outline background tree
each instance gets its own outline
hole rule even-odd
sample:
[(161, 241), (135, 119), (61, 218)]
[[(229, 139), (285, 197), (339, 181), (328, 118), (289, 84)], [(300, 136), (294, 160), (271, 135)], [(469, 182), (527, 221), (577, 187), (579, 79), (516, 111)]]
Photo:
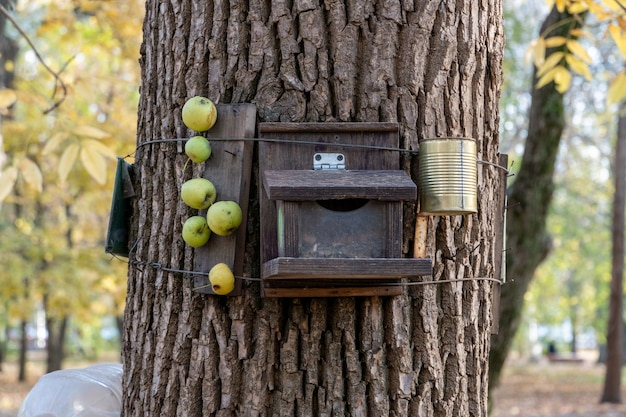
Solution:
[[(511, 280), (502, 290), (500, 333), (494, 338), (490, 363), (490, 379), (496, 382), (518, 326), (524, 303), (524, 296), (537, 267), (545, 258), (552, 244), (546, 229), (546, 220), (554, 189), (553, 177), (559, 146), (566, 124), (561, 94), (569, 90), (575, 74), (583, 75), (588, 82), (592, 77), (590, 66), (592, 60), (585, 47), (578, 40), (579, 36), (594, 38), (590, 31), (581, 30), (588, 15), (603, 30), (596, 38), (602, 38), (607, 32), (618, 49), (626, 52), (626, 38), (622, 29), (625, 12), (618, 2), (610, 1), (597, 2), (573, 0), (547, 1), (553, 9), (541, 29), (540, 35), (534, 42), (532, 52), (535, 58), (536, 71), (533, 75), (532, 105), (529, 114), (529, 127), (527, 141), (521, 166), (509, 193), (507, 241), (509, 248), (507, 255), (507, 272)], [(605, 97), (609, 104), (619, 101), (624, 95), (623, 71), (621, 67), (611, 81)], [(574, 273), (560, 275), (571, 277), (567, 281), (572, 289), (581, 284), (581, 270)], [(571, 306), (576, 313), (572, 318), (578, 317), (578, 304), (573, 296)], [(588, 103), (594, 103), (595, 96)]]
[[(538, 266), (546, 257), (551, 246), (550, 239), (546, 232), (546, 220), (554, 189), (553, 176), (556, 158), (565, 124), (562, 94), (556, 90), (555, 85), (551, 83), (540, 88), (533, 88), (531, 93), (532, 99), (529, 114), (529, 127), (522, 161), (514, 182), (508, 192), (507, 227), (507, 275), (510, 279), (501, 291), (499, 332), (493, 338), (489, 362), (489, 379), (493, 383), (492, 388), (496, 384), (520, 321), (523, 308), (524, 295)], [(576, 20), (566, 25), (557, 26), (556, 23), (562, 22), (570, 16), (553, 8), (541, 27), (541, 33), (552, 27), (557, 27), (555, 36), (565, 36), (579, 24)]]
[[(325, 415), (486, 415), (488, 360), (492, 282), (477, 280), (410, 287), (402, 296), (328, 299), (260, 299), (258, 283), (245, 283), (241, 296), (223, 299), (194, 293), (191, 282), (177, 273), (150, 267), (155, 262), (173, 269), (192, 270), (193, 251), (180, 240), (181, 225), (190, 212), (178, 198), (179, 185), (193, 174), (183, 169), (186, 159), (172, 142), (143, 145), (149, 140), (189, 136), (179, 116), (186, 99), (199, 93), (222, 103), (255, 102), (260, 121), (398, 121), (403, 148), (417, 150), (420, 138), (443, 136), (468, 136), (478, 138), (480, 160), (498, 161), (498, 107), (503, 42), (501, 2), (421, 2), (414, 5), (386, 2), (238, 2), (147, 1), (141, 62), (142, 82), (135, 167), (137, 199), (134, 203), (131, 240), (135, 246), (130, 266), (123, 352), (125, 415)], [(500, 169), (481, 164), (479, 215), (429, 219), (427, 248), (435, 266), (434, 280), (493, 276), (502, 248), (494, 246), (497, 191), (502, 187)], [(248, 250), (244, 267), (247, 277), (259, 277), (258, 214), (252, 201)], [(411, 253), (415, 207), (406, 206), (404, 253)], [(408, 172), (415, 172), (415, 159), (406, 157), (402, 161)]]
[(623, 299), (624, 295), (623, 288), (624, 262), (624, 231), (626, 199), (626, 106), (622, 105), (619, 117), (615, 150), (614, 177), (615, 189), (614, 193), (612, 227), (612, 256), (611, 285), (609, 309), (609, 317), (607, 325), (607, 352), (604, 388), (601, 399), (602, 402), (621, 403), (621, 380), (624, 320), (623, 315)]
[[(138, 24), (142, 16), (143, 6), (139, 0), (117, 4), (87, 1), (67, 2), (44, 2), (18, 4), (11, 14), (13, 25), (7, 26), (7, 32), (21, 46), (20, 53), (8, 68), (17, 68), (13, 92), (15, 103), (9, 120), (4, 121), (2, 129), (7, 160), (0, 177), (0, 200), (4, 201), (0, 219), (4, 234), (13, 238), (0, 242), (0, 263), (12, 266), (4, 271), (0, 300), (8, 329), (24, 322), (20, 378), (24, 378), (26, 357), (26, 323), (31, 322), (36, 312), (44, 310), (49, 334), (48, 372), (60, 368), (68, 345), (65, 335), (82, 333), (90, 336), (99, 332), (89, 329), (102, 327), (102, 318), (113, 314), (120, 318), (124, 295), (118, 288), (124, 288), (125, 265), (104, 254), (103, 239), (109, 214), (115, 156), (132, 151), (136, 121), (138, 70), (136, 63), (140, 40)], [(82, 344), (88, 348), (95, 341), (83, 337)], [(64, 81), (66, 95), (62, 96), (59, 78)], [(37, 57), (37, 53), (46, 63), (47, 69)], [(84, 351), (95, 353), (95, 347)]]
[[(17, 46), (15, 41), (6, 35), (6, 17), (0, 15), (0, 88), (5, 89), (11, 89), (13, 82), (13, 72), (11, 69), (11, 64), (14, 60), (17, 53)], [(6, 309), (0, 305), (0, 371), (1, 371), (6, 353), (6, 349), (8, 340), (8, 324), (4, 318), (6, 315)], [(12, 104), (13, 98), (10, 94), (6, 94), (7, 90), (3, 90), (5, 93), (3, 98), (7, 99), (2, 105), (5, 109), (4, 113), (1, 117), (6, 117), (8, 113), (6, 108), (8, 104)], [(6, 156), (3, 151), (0, 151), (0, 171), (3, 167), (3, 165), (6, 160)], [(3, 0), (0, 4), (7, 9), (11, 7), (12, 1), (7, 0)], [(3, 142), (2, 136), (0, 136), (0, 146)]]

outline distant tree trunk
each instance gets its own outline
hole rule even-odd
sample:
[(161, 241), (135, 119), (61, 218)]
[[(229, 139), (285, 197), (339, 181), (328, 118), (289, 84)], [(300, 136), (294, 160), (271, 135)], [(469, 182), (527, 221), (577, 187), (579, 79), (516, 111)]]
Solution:
[[(53, 285), (46, 285), (43, 296), (43, 307), (45, 314), (45, 320), (46, 330), (48, 335), (46, 347), (47, 359), (47, 373), (62, 369), (62, 365), (65, 352), (65, 342), (67, 326), (69, 320), (69, 316), (58, 316), (49, 309), (49, 295), (58, 289)], [(35, 226), (43, 230), (45, 226), (46, 220), (46, 210), (41, 201), (37, 200), (36, 204), (35, 221)], [(72, 250), (71, 230), (71, 226), (69, 226), (65, 236), (68, 251)], [(47, 261), (43, 260), (39, 264), (40, 273), (45, 274), (50, 265)], [(66, 205), (66, 211), (70, 207)]]
[[(546, 230), (546, 220), (554, 189), (553, 177), (558, 150), (565, 124), (562, 95), (556, 91), (552, 83), (540, 89), (533, 88), (537, 80), (533, 71), (533, 87), (531, 91), (532, 100), (529, 115), (528, 135), (520, 167), (508, 192), (506, 269), (507, 273), (507, 283), (501, 287), (499, 334), (493, 336), (489, 365), (489, 377), (491, 390), (496, 386), (502, 369), (519, 325), (524, 304), (524, 296), (538, 266), (547, 256), (551, 247), (551, 240)], [(555, 25), (555, 29), (549, 34), (556, 36), (566, 36), (573, 27), (580, 24), (576, 21), (561, 26), (555, 24), (572, 16), (566, 13), (561, 14), (554, 8), (543, 23), (539, 33), (543, 33), (548, 27)]]
[[(190, 280), (151, 265), (187, 270), (193, 269), (193, 252), (180, 238), (181, 226), (191, 211), (180, 202), (179, 187), (192, 173), (183, 169), (186, 159), (173, 142), (140, 146), (151, 140), (189, 135), (179, 115), (186, 99), (199, 93), (222, 103), (255, 102), (260, 121), (311, 122), (399, 122), (401, 147), (416, 150), (422, 138), (453, 136), (478, 138), (479, 159), (498, 164), (498, 107), (503, 45), (501, 0), (483, 0), (399, 2), (363, 0), (311, 2), (148, 0), (141, 57), (142, 82), (138, 127), (138, 149), (134, 163), (136, 199), (134, 205), (130, 241), (136, 242), (130, 263), (123, 343), (124, 384), (123, 416), (315, 416), (487, 416), (487, 362), (490, 338), (492, 282), (477, 280), (410, 287), (401, 296), (294, 299), (260, 298), (258, 282), (245, 282), (240, 296), (224, 298), (194, 293)], [(479, 168), (479, 213), (475, 215), (429, 218), (427, 252), (434, 262), (434, 281), (493, 276), (503, 248), (494, 246), (501, 177), (500, 170), (484, 163)], [(259, 277), (259, 219), (255, 193), (258, 179), (254, 177), (245, 268), (246, 276)], [(412, 253), (416, 205), (406, 206), (404, 221), (404, 254)], [(417, 158), (403, 157), (405, 171), (415, 174)], [(148, 265), (132, 265), (135, 259)]]
[[(14, 67), (6, 64), (15, 60), (18, 51), (17, 44), (14, 40), (6, 36), (6, 17), (0, 14), (0, 88), (11, 88), (13, 84), (14, 73), (12, 69)], [(0, 324), (0, 372), (2, 371), (5, 358), (8, 339), (8, 320)], [(6, 159), (4, 152), (3, 139), (0, 133), (0, 170), (2, 170)], [(0, 4), (8, 9), (13, 2), (12, 0), (0, 0)], [(0, 127), (2, 120), (0, 116)]]
[(67, 325), (69, 320), (68, 317), (56, 318), (50, 317), (46, 314), (46, 327), (48, 334), (48, 338), (46, 347), (47, 359), (47, 365), (46, 372), (51, 372), (62, 369), (63, 360), (65, 355), (65, 344)]
[(18, 375), (18, 381), (22, 382), (26, 381), (26, 373), (27, 353), (28, 347), (27, 326), (28, 323), (25, 319), (20, 322), (20, 330), (19, 353), (18, 362), (19, 366)]
[(622, 104), (618, 120), (614, 169), (614, 178), (615, 190), (613, 206), (612, 235), (612, 260), (611, 283), (609, 310), (609, 317), (607, 326), (606, 369), (603, 393), (600, 402), (621, 403), (622, 340), (623, 336), (623, 302), (624, 246), (624, 237), (626, 198), (626, 105)]

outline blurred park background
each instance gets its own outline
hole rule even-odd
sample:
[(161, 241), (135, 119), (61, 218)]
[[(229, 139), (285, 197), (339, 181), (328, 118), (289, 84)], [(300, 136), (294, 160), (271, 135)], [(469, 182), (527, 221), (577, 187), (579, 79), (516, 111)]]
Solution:
[[(126, 288), (126, 262), (104, 252), (117, 156), (133, 158), (140, 72), (138, 63), (144, 2), (139, 0), (117, 1), (61, 0), (2, 1), (0, 80), (1, 145), (0, 154), (0, 397), (0, 416), (14, 416), (24, 395), (44, 372), (103, 361), (119, 361), (120, 337)], [(550, 254), (540, 265), (526, 294), (522, 319), (500, 381), (493, 393), (493, 416), (541, 416), (626, 415), (626, 409), (617, 405), (598, 405), (603, 385), (610, 289), (614, 151), (617, 120), (615, 103), (606, 102), (615, 75), (624, 68), (624, 59), (600, 23), (594, 22), (579, 39), (587, 54), (585, 70), (573, 74), (563, 97), (566, 122), (555, 167), (555, 189), (546, 224), (552, 239)], [(542, 21), (551, 9), (545, 0), (504, 3), (506, 40), (504, 82), (501, 101), (501, 152), (509, 155), (512, 184), (523, 154), (527, 135), (534, 65), (532, 56)]]

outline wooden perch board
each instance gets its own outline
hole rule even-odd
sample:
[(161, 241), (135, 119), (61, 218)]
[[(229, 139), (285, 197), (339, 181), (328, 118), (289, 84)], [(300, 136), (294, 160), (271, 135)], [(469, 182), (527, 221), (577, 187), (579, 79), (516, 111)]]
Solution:
[[(243, 221), (237, 232), (229, 236), (212, 235), (207, 244), (194, 250), (194, 271), (207, 273), (215, 264), (222, 262), (230, 266), (235, 276), (241, 276), (243, 272), (243, 260), (245, 249), (246, 228), (251, 174), (253, 142), (241, 140), (229, 140), (232, 138), (251, 138), (255, 137), (256, 121), (256, 106), (252, 104), (217, 104), (218, 119), (216, 123), (207, 134), (212, 150), (212, 155), (205, 165), (203, 176), (213, 182), (217, 190), (217, 201), (236, 201), (240, 204), (243, 214)], [(194, 275), (194, 288), (201, 293), (212, 293), (207, 275)], [(238, 295), (241, 290), (241, 280), (237, 279), (234, 291), (229, 295)], [(200, 214), (206, 214), (206, 210), (202, 210)]]

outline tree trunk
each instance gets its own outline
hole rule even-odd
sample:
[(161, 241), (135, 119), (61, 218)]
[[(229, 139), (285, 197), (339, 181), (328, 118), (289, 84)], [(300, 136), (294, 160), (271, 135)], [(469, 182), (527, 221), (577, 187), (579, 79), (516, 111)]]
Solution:
[[(506, 269), (507, 273), (507, 283), (501, 287), (499, 332), (493, 337), (489, 364), (489, 378), (492, 388), (496, 386), (512, 342), (519, 326), (524, 304), (524, 296), (538, 266), (547, 256), (551, 247), (551, 240), (546, 230), (546, 220), (554, 189), (553, 175), (560, 142), (565, 123), (562, 94), (556, 91), (552, 83), (539, 89), (533, 88), (537, 78), (533, 75), (528, 135), (520, 168), (508, 192)], [(540, 34), (553, 25), (551, 36), (566, 36), (574, 25), (580, 25), (577, 21), (561, 25), (554, 24), (563, 21), (570, 15), (560, 13), (554, 8), (542, 25)], [(554, 51), (548, 50), (547, 55)]]
[[(183, 169), (187, 158), (173, 141), (142, 145), (149, 140), (190, 136), (179, 115), (188, 97), (201, 94), (221, 103), (255, 103), (259, 121), (318, 122), (399, 122), (401, 147), (416, 150), (422, 138), (449, 136), (475, 137), (478, 141), (478, 159), (498, 163), (498, 108), (503, 46), (501, 1), (426, 1), (414, 3), (358, 1), (297, 2), (231, 1), (198, 2), (182, 1), (147, 1), (141, 57), (142, 79), (134, 185), (138, 196), (133, 204), (130, 265), (123, 345), (124, 384), (123, 415), (246, 416), (293, 415), (362, 416), (485, 416), (487, 412), (487, 377), (493, 281), (476, 280), (412, 286), (396, 297), (284, 299), (260, 298), (259, 282), (244, 281), (241, 295), (225, 298), (195, 293), (185, 275), (167, 271), (157, 266), (180, 270), (193, 269), (193, 252), (180, 238), (182, 223), (192, 213), (179, 199), (180, 184), (201, 172), (199, 167)], [(427, 255), (433, 259), (433, 281), (492, 276), (502, 248), (495, 245), (498, 192), (503, 187), (500, 170), (488, 164), (479, 164), (479, 213), (471, 216), (431, 217), (428, 221)], [(260, 277), (259, 250), (258, 180), (253, 177), (244, 272), (247, 277)], [(416, 203), (405, 204), (403, 253), (412, 253)], [(418, 183), (416, 157), (402, 156), (403, 167)]]
[(606, 368), (604, 386), (601, 402), (621, 403), (621, 382), (623, 323), (623, 285), (624, 263), (624, 238), (626, 195), (626, 105), (621, 105), (619, 113), (614, 166), (614, 182), (615, 186), (613, 208), (612, 231), (612, 259), (611, 282), (609, 309), (609, 317), (607, 327)]
[(46, 349), (47, 354), (46, 369), (47, 373), (62, 369), (62, 365), (65, 354), (64, 352), (66, 331), (68, 322), (68, 317), (54, 318), (50, 317), (46, 312), (46, 327), (48, 334)]
[[(7, 65), (7, 63), (14, 61), (18, 51), (17, 44), (18, 43), (6, 36), (6, 17), (0, 15), (0, 87), (5, 88), (13, 88), (13, 83), (14, 73), (11, 66)], [(9, 327), (8, 318), (3, 317), (0, 327), (0, 372), (2, 371), (5, 358), (8, 341), (8, 329)], [(3, 139), (0, 133), (0, 170), (4, 169), (4, 165), (6, 161), (6, 155), (4, 151)], [(6, 8), (11, 3), (7, 0), (0, 0), (0, 3)], [(0, 126), (5, 116), (0, 118)]]
[(22, 382), (26, 381), (27, 376), (26, 372), (27, 352), (28, 348), (27, 325), (27, 321), (21, 319), (20, 324), (20, 330), (19, 351), (18, 362), (19, 366), (18, 375), (18, 381)]

